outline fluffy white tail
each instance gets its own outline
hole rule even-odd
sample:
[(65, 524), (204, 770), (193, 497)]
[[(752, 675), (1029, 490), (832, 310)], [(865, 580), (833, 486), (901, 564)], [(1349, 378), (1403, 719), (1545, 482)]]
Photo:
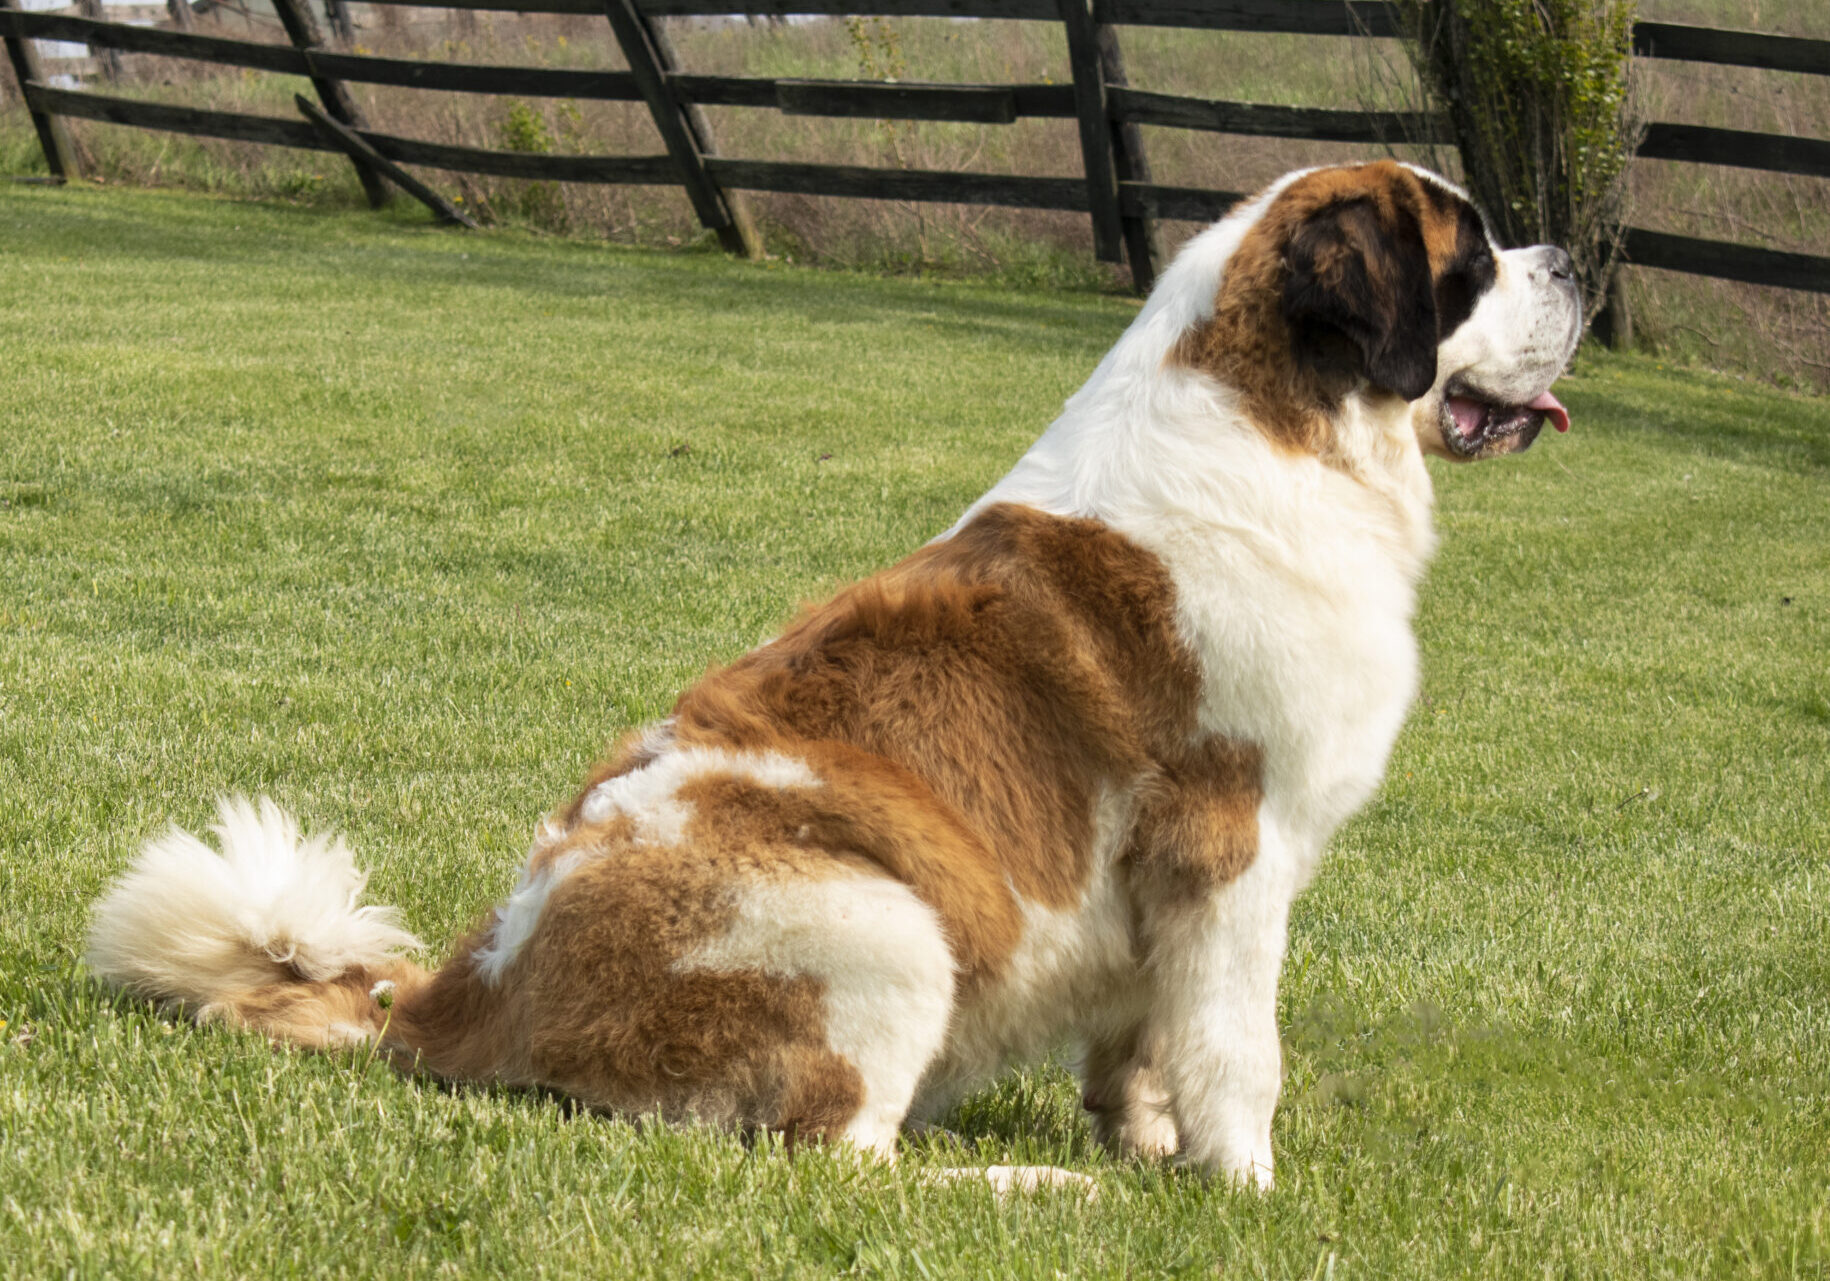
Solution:
[(394, 908), (358, 905), (366, 878), (341, 840), (323, 834), (303, 839), (295, 821), (270, 800), (223, 799), (215, 827), (220, 853), (178, 828), (148, 844), (96, 907), (88, 941), (87, 963), (102, 978), (138, 996), (181, 1003), (198, 1021), (243, 1012), (249, 1001), (286, 985), (319, 985), (345, 976), (389, 972), (400, 966), (395, 954), (420, 945), (399, 923)]

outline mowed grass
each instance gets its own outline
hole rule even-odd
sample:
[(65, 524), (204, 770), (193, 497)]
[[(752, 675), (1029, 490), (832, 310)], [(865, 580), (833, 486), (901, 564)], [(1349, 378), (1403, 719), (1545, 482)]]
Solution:
[[(1263, 1197), (1095, 1151), (1061, 1066), (1012, 1074), (950, 1119), (962, 1141), (911, 1139), (893, 1170), (698, 1130), (638, 1130), (534, 1094), (403, 1081), (361, 1055), (276, 1053), (254, 1036), (180, 1026), (100, 990), (78, 963), (88, 904), (149, 835), (208, 822), (215, 795), (264, 792), (351, 839), (381, 899), (440, 946), (510, 886), (534, 824), (620, 729), (663, 713), (682, 684), (771, 634), (799, 603), (897, 557), (947, 525), (1037, 434), (1133, 314), (1124, 300), (842, 275), (421, 227), (412, 215), (329, 214), (168, 194), (0, 188), (0, 1197), (0, 1275), (467, 1276), (1802, 1276), (1830, 1272), (1830, 405), (1633, 360), (1587, 357), (1561, 389), (1576, 427), (1515, 461), (1437, 471), (1442, 548), (1422, 601), (1425, 688), (1377, 801), (1344, 831), (1295, 916), (1282, 1005), (1288, 1075), (1275, 1135), (1280, 1185)], [(926, 1186), (924, 1170), (996, 1162), (1058, 1162), (1099, 1180), (1098, 1201)]]

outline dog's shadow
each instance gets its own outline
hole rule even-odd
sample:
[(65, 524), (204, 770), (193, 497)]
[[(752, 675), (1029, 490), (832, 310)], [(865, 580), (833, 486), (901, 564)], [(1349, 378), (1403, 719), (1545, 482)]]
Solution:
[[(992, 1159), (1005, 1164), (1083, 1164), (1100, 1160), (1105, 1151), (1094, 1139), (1083, 1109), (1079, 1084), (1063, 1062), (1051, 1059), (1035, 1066), (1012, 1070), (931, 1121), (909, 1121), (900, 1137), (901, 1152), (918, 1160)], [(317, 1058), (349, 1070), (391, 1078), (411, 1090), (432, 1092), (451, 1098), (487, 1098), (555, 1108), (566, 1121), (615, 1120), (643, 1131), (656, 1123), (654, 1119), (602, 1111), (550, 1087), (447, 1080), (389, 1059), (365, 1046), (322, 1051)], [(111, 989), (82, 973), (73, 961), (68, 963), (68, 976), (100, 1011), (183, 1026), (194, 1035), (258, 1038), (260, 1034), (213, 1023), (193, 1024), (180, 1004), (144, 1001)], [(762, 1145), (764, 1134), (738, 1133), (746, 1149)]]
[(1010, 1071), (988, 1086), (972, 1094), (931, 1123), (905, 1123), (901, 1141), (902, 1151), (913, 1156), (994, 1156), (1000, 1163), (1080, 1165), (1103, 1157), (1081, 1106), (1080, 1085), (1062, 1063), (1050, 1060), (1032, 1067)]
[[(908, 1120), (900, 1135), (899, 1150), (911, 1159), (944, 1163), (992, 1159), (1001, 1164), (1073, 1164), (1076, 1168), (1103, 1158), (1105, 1151), (1095, 1140), (1081, 1105), (1079, 1085), (1063, 1065), (1052, 1062), (1013, 1072), (968, 1097), (934, 1121)], [(660, 1123), (651, 1118), (604, 1112), (551, 1088), (448, 1081), (421, 1074), (412, 1078), (414, 1086), (456, 1098), (480, 1096), (555, 1107), (567, 1121), (614, 1120), (642, 1131)], [(783, 1141), (784, 1137), (767, 1131), (739, 1130), (735, 1135), (746, 1149), (752, 1150)], [(797, 1146), (792, 1136), (785, 1136), (789, 1148)]]

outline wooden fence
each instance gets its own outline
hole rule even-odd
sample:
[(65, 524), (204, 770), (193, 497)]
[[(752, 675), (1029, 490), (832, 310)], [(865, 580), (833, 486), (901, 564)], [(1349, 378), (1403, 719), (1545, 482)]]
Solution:
[[(432, 7), (604, 16), (629, 65), (623, 72), (426, 62), (357, 54), (328, 47), (305, 0), (271, 0), (291, 43), (283, 46), (101, 20), (98, 0), (84, 0), (85, 13), (24, 11), (0, 0), (0, 30), (54, 178), (76, 172), (61, 120), (68, 117), (346, 154), (377, 206), (394, 180), (450, 221), (464, 219), (399, 165), (578, 183), (682, 185), (702, 223), (732, 252), (755, 253), (758, 240), (739, 193), (761, 191), (1056, 209), (1087, 213), (1100, 260), (1129, 263), (1139, 290), (1148, 289), (1161, 261), (1157, 220), (1217, 218), (1240, 194), (1154, 183), (1139, 126), (1152, 125), (1251, 136), (1363, 143), (1448, 140), (1440, 118), (1412, 113), (1269, 106), (1155, 93), (1129, 87), (1116, 26), (1133, 25), (1351, 38), (1398, 35), (1397, 9), (1385, 0), (436, 0)], [(707, 76), (682, 70), (659, 17), (699, 15), (844, 15), (857, 14), (1027, 20), (1063, 23), (1073, 76), (1070, 84), (934, 84)], [(1083, 162), (1080, 176), (1043, 177), (747, 160), (719, 154), (703, 106), (770, 108), (789, 115), (1010, 123), (1025, 116), (1076, 119)], [(345, 86), (351, 82), (467, 92), (645, 102), (666, 152), (647, 156), (571, 156), (507, 152), (402, 138), (370, 128)], [(30, 39), (74, 41), (101, 50), (170, 56), (310, 78), (322, 110), (302, 98), (299, 120), (205, 110), (49, 86), (36, 64)], [(1830, 293), (1830, 259), (1629, 227), (1623, 253), (1634, 264), (1758, 284)], [(1830, 141), (1655, 121), (1638, 150), (1643, 157), (1830, 177)], [(1830, 76), (1830, 42), (1644, 21), (1633, 29), (1635, 55)], [(345, 0), (327, 0), (326, 11), (347, 34)]]

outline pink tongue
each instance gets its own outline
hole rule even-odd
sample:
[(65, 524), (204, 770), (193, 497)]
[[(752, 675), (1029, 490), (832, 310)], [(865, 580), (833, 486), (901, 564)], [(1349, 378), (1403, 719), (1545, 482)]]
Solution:
[(1551, 416), (1557, 431), (1568, 432), (1570, 423), (1569, 414), (1563, 405), (1549, 390), (1528, 403), (1527, 408), (1545, 413)]
[(1449, 409), (1458, 429), (1465, 440), (1472, 440), (1478, 432), (1485, 418), (1487, 407), (1480, 402), (1464, 397), (1450, 397), (1448, 404)]

